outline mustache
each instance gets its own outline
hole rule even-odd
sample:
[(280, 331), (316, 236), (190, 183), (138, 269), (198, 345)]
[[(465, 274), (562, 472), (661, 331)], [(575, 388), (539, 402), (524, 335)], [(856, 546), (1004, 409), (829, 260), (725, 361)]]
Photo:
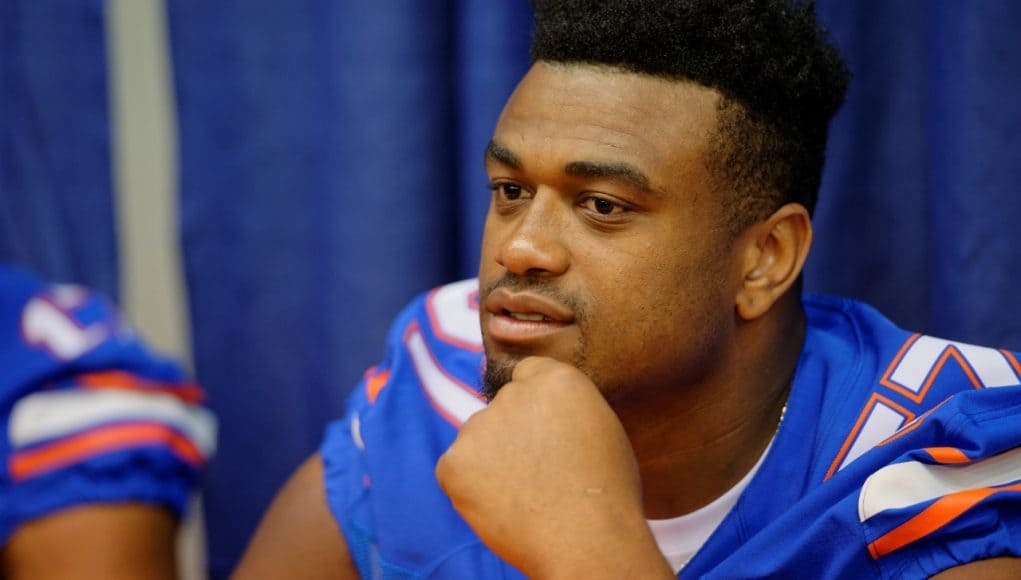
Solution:
[(585, 301), (574, 294), (568, 293), (562, 290), (555, 281), (547, 278), (531, 276), (522, 276), (507, 273), (480, 289), (480, 300), (484, 301), (493, 291), (502, 288), (517, 292), (528, 291), (544, 296), (570, 308), (574, 315), (576, 321), (583, 320), (587, 310)]

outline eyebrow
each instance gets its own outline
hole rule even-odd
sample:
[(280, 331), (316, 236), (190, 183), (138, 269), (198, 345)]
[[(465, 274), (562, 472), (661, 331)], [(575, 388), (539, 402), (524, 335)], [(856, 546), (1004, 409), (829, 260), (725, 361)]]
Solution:
[[(651, 181), (646, 174), (634, 166), (624, 162), (572, 161), (565, 166), (565, 174), (573, 177), (594, 178), (607, 178), (620, 181), (648, 194), (659, 194), (660, 192), (651, 185)], [(507, 147), (494, 140), (490, 140), (485, 151), (485, 159), (496, 161), (517, 170), (522, 169), (523, 165), (519, 157)]]
[(618, 180), (643, 192), (652, 194), (659, 193), (651, 185), (647, 175), (632, 165), (622, 162), (612, 162), (608, 163), (585, 161), (575, 161), (568, 163), (565, 167), (566, 174), (574, 177), (597, 178), (608, 178)]
[(485, 149), (485, 159), (497, 161), (514, 169), (522, 169), (522, 164), (519, 158), (508, 148), (491, 139)]

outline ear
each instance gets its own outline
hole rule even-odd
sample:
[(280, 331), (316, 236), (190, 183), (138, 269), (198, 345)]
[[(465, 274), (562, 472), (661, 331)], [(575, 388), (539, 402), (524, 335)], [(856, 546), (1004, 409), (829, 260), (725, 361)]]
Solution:
[(811, 221), (805, 206), (791, 202), (778, 209), (767, 219), (750, 226), (740, 237), (742, 257), (742, 280), (736, 296), (737, 313), (742, 319), (753, 320), (765, 314), (788, 290), (799, 278), (810, 248), (813, 234)]

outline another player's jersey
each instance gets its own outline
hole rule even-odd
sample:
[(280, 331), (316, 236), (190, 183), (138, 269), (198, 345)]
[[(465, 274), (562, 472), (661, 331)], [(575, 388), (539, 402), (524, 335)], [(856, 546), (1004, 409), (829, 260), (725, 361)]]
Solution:
[(200, 469), (215, 447), (215, 420), (201, 405), (202, 393), (175, 364), (147, 349), (106, 300), (78, 286), (46, 284), (26, 272), (0, 265), (0, 454), (0, 547), (21, 523), (81, 504), (135, 501), (164, 505), (178, 513), (184, 510)]
[[(762, 465), (730, 513), (682, 571), (679, 577), (924, 577), (953, 566), (998, 555), (1021, 555), (1021, 367), (1011, 352), (953, 342), (903, 331), (865, 305), (842, 299), (809, 296), (804, 300), (808, 329), (783, 422)], [(434, 479), (434, 463), (455, 438), (459, 425), (485, 404), (479, 395), (482, 355), (476, 282), (466, 281), (439, 288), (416, 300), (400, 315), (392, 329), (383, 363), (369, 370), (350, 400), (346, 417), (329, 426), (322, 448), (328, 502), (363, 578), (519, 578), (520, 574), (489, 551), (456, 513)]]

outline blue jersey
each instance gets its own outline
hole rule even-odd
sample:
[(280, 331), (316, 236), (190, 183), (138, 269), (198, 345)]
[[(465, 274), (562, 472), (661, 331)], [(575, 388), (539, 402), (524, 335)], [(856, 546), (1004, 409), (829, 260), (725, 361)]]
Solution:
[(165, 506), (178, 513), (183, 512), (199, 471), (215, 446), (215, 421), (201, 405), (202, 393), (174, 363), (151, 352), (121, 319), (106, 300), (76, 285), (49, 285), (25, 272), (0, 265), (0, 433), (0, 547), (21, 524), (58, 510), (90, 503), (145, 502)]
[[(1021, 556), (1021, 370), (1016, 354), (905, 332), (862, 303), (827, 297), (806, 297), (807, 333), (791, 389), (786, 415), (760, 468), (723, 521), (678, 576), (683, 578), (790, 577), (820, 578), (925, 577), (953, 566), (999, 555)], [(434, 479), (434, 463), (453, 441), (460, 424), (485, 404), (478, 394), (483, 361), (475, 281), (466, 281), (439, 288), (413, 302), (399, 317), (391, 331), (383, 363), (369, 370), (350, 400), (346, 416), (329, 427), (322, 448), (328, 502), (363, 578), (519, 578), (520, 574), (489, 551), (454, 510)]]

